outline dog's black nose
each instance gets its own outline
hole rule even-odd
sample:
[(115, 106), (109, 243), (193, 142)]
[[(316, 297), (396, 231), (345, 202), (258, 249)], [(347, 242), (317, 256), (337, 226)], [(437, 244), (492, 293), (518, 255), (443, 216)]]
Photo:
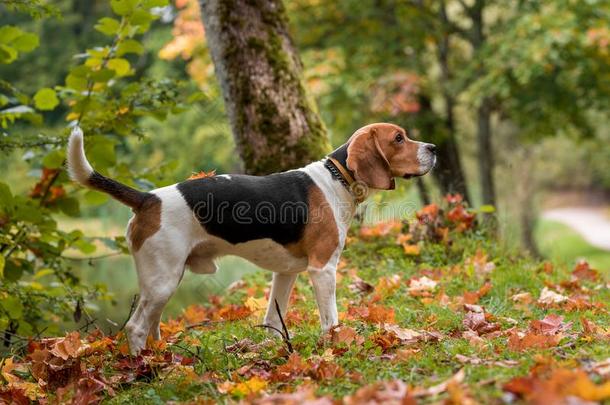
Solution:
[(426, 147), (431, 153), (436, 154), (437, 147), (435, 146), (437, 145), (431, 144), (427, 144)]

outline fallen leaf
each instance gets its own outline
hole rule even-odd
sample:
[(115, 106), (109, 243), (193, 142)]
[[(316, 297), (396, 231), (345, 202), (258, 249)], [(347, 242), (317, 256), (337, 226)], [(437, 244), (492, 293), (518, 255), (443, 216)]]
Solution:
[(408, 285), (408, 292), (412, 295), (419, 295), (423, 293), (427, 293), (433, 291), (436, 287), (438, 283), (435, 281), (425, 276), (418, 278), (413, 278), (409, 280)]
[(189, 176), (187, 180), (191, 180), (204, 178), (213, 177), (216, 175), (216, 170), (213, 170), (208, 172), (202, 171), (201, 171), (197, 173), (193, 173)]
[(53, 346), (51, 350), (52, 354), (65, 360), (69, 358), (74, 358), (78, 357), (82, 344), (78, 331), (74, 331), (67, 334), (65, 338), (59, 339)]
[(256, 317), (262, 316), (265, 312), (269, 303), (266, 297), (256, 298), (251, 296), (246, 299), (244, 304), (246, 308), (248, 308), (252, 314)]
[(399, 275), (395, 274), (396, 275), (385, 277), (381, 277), (376, 285), (374, 290), (377, 296), (383, 298), (387, 296), (393, 292), (400, 287), (401, 279)]
[(350, 282), (349, 288), (353, 293), (364, 294), (368, 294), (374, 291), (374, 287), (370, 284), (358, 278), (351, 283)]
[(564, 323), (563, 321), (564, 317), (559, 315), (550, 314), (541, 320), (534, 320), (530, 322), (530, 330), (536, 334), (547, 335), (555, 335), (561, 332), (568, 330), (571, 326), (573, 322)]
[(546, 305), (558, 304), (567, 301), (568, 297), (560, 294), (554, 291), (549, 289), (548, 287), (544, 287), (542, 291), (538, 300), (538, 303)]
[(397, 325), (384, 324), (383, 327), (384, 330), (393, 334), (400, 340), (402, 344), (413, 344), (423, 340), (425, 340), (425, 334), (411, 329), (402, 328)]
[(364, 343), (364, 337), (360, 336), (354, 329), (348, 326), (344, 326), (340, 325), (331, 329), (330, 334), (332, 343), (336, 345), (339, 344), (344, 344), (348, 346), (355, 344), (359, 345)]
[(582, 260), (578, 262), (572, 272), (572, 274), (576, 279), (581, 280), (589, 280), (594, 281), (600, 278), (600, 275), (598, 271), (591, 268), (587, 261)]
[(410, 393), (415, 397), (431, 396), (435, 396), (446, 391), (450, 383), (451, 384), (459, 384), (463, 382), (465, 377), (465, 373), (463, 368), (456, 373), (447, 380), (439, 384), (432, 386), (428, 388), (417, 388)]
[(417, 401), (410, 395), (407, 384), (399, 380), (385, 382), (377, 382), (360, 388), (353, 394), (343, 398), (343, 404), (348, 405), (377, 404), (400, 405), (415, 405)]
[(315, 392), (315, 386), (307, 385), (297, 387), (296, 392), (288, 393), (277, 393), (270, 395), (266, 395), (258, 399), (255, 399), (252, 403), (255, 405), (276, 405), (280, 404), (285, 405), (331, 405), (335, 402), (329, 397), (325, 396), (318, 397)]

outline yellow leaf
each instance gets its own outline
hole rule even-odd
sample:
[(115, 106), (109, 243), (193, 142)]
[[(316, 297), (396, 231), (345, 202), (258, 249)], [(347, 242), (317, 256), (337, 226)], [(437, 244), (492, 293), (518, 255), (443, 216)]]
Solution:
[(416, 256), (420, 254), (420, 249), (419, 245), (415, 245), (404, 243), (402, 244), (404, 251), (404, 253), (408, 255)]
[(259, 377), (255, 376), (250, 379), (246, 381), (241, 382), (229, 389), (230, 393), (237, 396), (245, 396), (258, 393), (262, 390), (267, 387), (267, 382)]
[(252, 313), (253, 315), (258, 316), (262, 315), (266, 309), (268, 302), (267, 298), (263, 297), (259, 298), (250, 297), (246, 300), (245, 305)]

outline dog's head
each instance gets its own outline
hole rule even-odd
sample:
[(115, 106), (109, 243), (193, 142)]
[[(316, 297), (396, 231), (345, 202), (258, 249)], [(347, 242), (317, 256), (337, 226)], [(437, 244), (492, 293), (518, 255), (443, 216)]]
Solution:
[(347, 156), (347, 167), (354, 172), (356, 180), (363, 182), (370, 188), (387, 190), (394, 188), (394, 177), (410, 178), (416, 176), (421, 176), (430, 171), (436, 162), (436, 146), (432, 144), (414, 141), (408, 138), (406, 131), (397, 125), (386, 123), (378, 123), (365, 126), (356, 131), (348, 141)]

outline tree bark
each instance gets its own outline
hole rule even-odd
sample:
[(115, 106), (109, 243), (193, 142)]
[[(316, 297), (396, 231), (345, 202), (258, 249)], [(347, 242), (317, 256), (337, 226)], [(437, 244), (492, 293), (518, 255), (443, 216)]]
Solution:
[[(482, 200), (483, 204), (496, 205), (496, 199), (494, 179), (494, 156), (492, 142), (491, 113), (492, 113), (491, 102), (490, 98), (484, 97), (477, 112), (477, 137), (479, 174), (481, 186)], [(469, 11), (472, 21), (472, 37), (471, 44), (476, 52), (482, 48), (486, 41), (484, 30), (483, 12), (485, 5), (485, 0), (477, 0)], [(482, 64), (479, 71), (482, 74), (485, 68)]]
[(477, 125), (478, 166), (481, 185), (482, 200), (483, 204), (496, 205), (496, 198), (493, 175), (494, 167), (494, 157), (491, 139), (491, 111), (489, 99), (484, 99), (481, 106), (478, 108)]
[[(455, 135), (456, 130), (454, 116), (455, 100), (448, 87), (452, 77), (449, 65), (450, 35), (446, 32), (441, 34), (442, 36), (438, 44), (438, 60), (441, 71), (441, 79), (444, 85), (442, 93), (445, 110), (444, 126), (445, 124), (446, 134), (437, 145), (438, 166), (434, 173), (443, 194), (452, 193), (458, 193), (462, 195), (467, 202), (471, 202), (461, 161), (458, 146)], [(448, 28), (449, 22), (446, 12), (445, 6), (443, 1), (440, 10), (440, 18), (446, 28)]]
[(259, 175), (299, 167), (320, 158), (330, 150), (327, 132), (316, 110), (314, 102), (308, 97), (303, 83), (301, 62), (288, 31), (286, 14), (281, 0), (201, 0), (202, 17), (207, 41), (223, 95), (234, 138), (247, 173)]

